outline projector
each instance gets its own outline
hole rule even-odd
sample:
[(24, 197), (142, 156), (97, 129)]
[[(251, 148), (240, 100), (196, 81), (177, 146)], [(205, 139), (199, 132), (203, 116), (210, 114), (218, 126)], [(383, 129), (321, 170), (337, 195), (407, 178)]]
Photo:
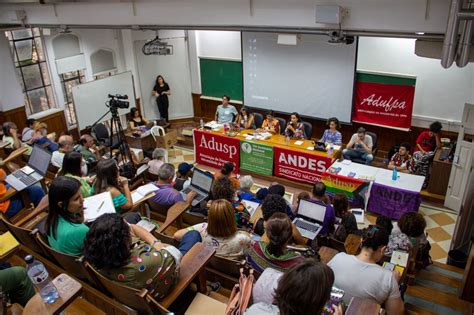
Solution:
[(333, 44), (352, 44), (354, 41), (354, 36), (347, 36), (343, 34), (343, 32), (335, 30), (328, 32), (328, 34), (329, 38), (328, 43)]

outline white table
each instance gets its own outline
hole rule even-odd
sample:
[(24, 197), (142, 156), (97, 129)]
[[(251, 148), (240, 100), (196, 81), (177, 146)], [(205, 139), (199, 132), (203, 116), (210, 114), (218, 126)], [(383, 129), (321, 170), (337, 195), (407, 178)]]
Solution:
[(376, 175), (375, 182), (387, 186), (407, 190), (415, 192), (420, 192), (424, 181), (424, 177), (416, 175), (398, 172), (398, 179), (395, 181), (392, 180), (393, 171), (385, 169), (378, 168), (378, 171)]

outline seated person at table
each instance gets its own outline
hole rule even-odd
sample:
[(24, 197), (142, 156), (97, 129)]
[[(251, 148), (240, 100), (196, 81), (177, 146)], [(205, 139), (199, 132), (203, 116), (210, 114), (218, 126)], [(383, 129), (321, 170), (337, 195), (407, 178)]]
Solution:
[(326, 191), (326, 187), (324, 183), (320, 182), (314, 184), (312, 194), (313, 192), (313, 197), (311, 200), (316, 202), (321, 205), (326, 206), (326, 211), (323, 223), (323, 226), (320, 232), (320, 235), (326, 235), (330, 233), (333, 233), (334, 229), (335, 217), (335, 213), (334, 208), (330, 205), (329, 200), (325, 193)]
[(155, 148), (152, 154), (152, 160), (149, 161), (148, 164), (149, 167), (148, 172), (155, 175), (158, 175), (159, 170), (161, 166), (165, 163), (165, 158), (167, 154), (167, 153), (166, 149), (162, 148)]
[(340, 125), (339, 120), (335, 117), (331, 117), (333, 118), (329, 118), (326, 124), (326, 125), (330, 128), (325, 130), (323, 136), (320, 140), (320, 142), (323, 142), (329, 144), (337, 145), (341, 145), (342, 143), (342, 134), (336, 129), (340, 129)]
[(155, 299), (159, 300), (167, 295), (172, 286), (176, 284), (179, 274), (179, 266), (182, 258), (192, 247), (196, 243), (201, 241), (200, 234), (194, 230), (184, 235), (178, 248), (160, 242), (150, 233), (141, 227), (133, 224), (128, 225), (120, 215), (108, 213), (101, 216), (93, 222), (87, 235), (84, 246), (84, 257), (89, 262), (105, 277), (121, 285), (125, 285), (139, 290), (146, 288)]
[(251, 200), (251, 199), (256, 197), (256, 196), (251, 190), (254, 184), (252, 176), (248, 175), (247, 175), (240, 177), (240, 187), (237, 193), (240, 199), (245, 200)]
[(45, 225), (45, 232), (48, 238), (49, 245), (54, 249), (62, 253), (75, 256), (80, 256), (82, 252), (85, 237), (89, 229), (84, 223), (83, 199), (81, 191), (81, 184), (77, 179), (61, 176), (54, 179), (49, 189), (48, 197), (49, 199), (49, 210)]
[[(253, 228), (253, 232), (258, 235), (262, 236), (260, 240), (268, 243), (269, 239), (265, 232), (264, 226), (273, 214), (278, 213), (282, 213), (286, 214), (287, 204), (283, 197), (275, 194), (269, 194), (263, 201), (261, 208), (262, 214), (262, 218), (260, 218), (254, 223)], [(307, 243), (307, 239), (303, 237), (296, 227), (293, 223), (291, 223), (292, 233), (292, 241), (297, 244), (301, 245), (305, 245)]]
[[(31, 298), (36, 294), (35, 289), (24, 267), (16, 266), (0, 270), (0, 286), (2, 289), (3, 297), (3, 301), (0, 298), (0, 302), (4, 302), (9, 299), (12, 304), (17, 303), (24, 307)], [(11, 314), (5, 309), (3, 309), (4, 314)]]
[(29, 145), (20, 141), (18, 134), (18, 129), (15, 123), (11, 122), (6, 122), (2, 124), (3, 136), (2, 141), (7, 143), (8, 144), (4, 147), (7, 149), (15, 150), (20, 148), (23, 147), (27, 147), (27, 151), (23, 154), (28, 155), (30, 155), (32, 151), (32, 147)]
[[(234, 215), (236, 223), (238, 228), (251, 228), (250, 219), (250, 213), (240, 201), (238, 201), (236, 194), (236, 189), (228, 177), (220, 177), (215, 179), (212, 185), (211, 190), (211, 200), (225, 199), (231, 203), (234, 209)], [(210, 206), (211, 202), (208, 202), (208, 207)]]
[(22, 134), (21, 140), (25, 143), (29, 143), (33, 138), (34, 133), (35, 133), (34, 129), (34, 125), (36, 121), (35, 119), (27, 119), (26, 122), (26, 127), (23, 129)]
[[(262, 302), (256, 303), (249, 307), (245, 313), (247, 315), (306, 315), (323, 314), (324, 306), (329, 300), (332, 287), (334, 283), (334, 272), (326, 265), (313, 259), (305, 259), (293, 265), (293, 266), (279, 278), (277, 289), (273, 293), (273, 304), (269, 304)], [(342, 305), (333, 309), (333, 315), (343, 315)]]
[(149, 121), (142, 117), (140, 113), (136, 107), (130, 109), (130, 118), (129, 125), (131, 130), (135, 130), (140, 128), (141, 127), (145, 127), (149, 122)]
[(58, 176), (64, 176), (74, 178), (81, 183), (81, 192), (83, 198), (91, 196), (93, 191), (90, 185), (84, 177), (82, 177), (82, 173), (81, 168), (83, 163), (85, 163), (82, 156), (79, 152), (72, 151), (67, 153), (66, 153), (63, 160), (63, 164), (62, 168), (58, 171)]
[(424, 231), (426, 227), (426, 222), (424, 218), (420, 213), (416, 212), (408, 212), (401, 216), (398, 221), (397, 226), (393, 228), (392, 232), (390, 235), (389, 242), (385, 254), (387, 256), (391, 256), (394, 251), (400, 251), (409, 252), (413, 247), (418, 238), (420, 244), (425, 244), (427, 241)]
[(185, 200), (183, 196), (180, 192), (173, 188), (173, 179), (175, 175), (175, 169), (173, 165), (169, 163), (164, 163), (160, 168), (158, 174), (158, 180), (155, 184), (159, 188), (151, 199), (153, 201), (164, 207), (171, 206), (178, 202), (185, 201), (191, 203), (193, 199), (196, 195), (196, 192), (192, 191), (187, 194)]
[(229, 104), (230, 98), (226, 95), (225, 94), (222, 98), (222, 104), (217, 106), (217, 107), (215, 115), (215, 119), (219, 124), (230, 123), (234, 122), (238, 114), (237, 110), (234, 106)]
[(191, 179), (193, 174), (193, 165), (185, 162), (183, 162), (178, 165), (178, 169), (176, 173), (176, 176), (174, 188), (179, 191), (181, 191), (189, 187), (191, 183)]
[(366, 165), (370, 165), (373, 159), (372, 150), (373, 143), (371, 136), (366, 134), (365, 128), (359, 126), (357, 133), (353, 134), (346, 148), (342, 151), (344, 159), (361, 158), (364, 160)]
[(333, 207), (335, 211), (336, 217), (340, 219), (340, 224), (334, 235), (335, 239), (344, 242), (349, 234), (354, 234), (358, 235), (361, 233), (358, 228), (356, 219), (353, 213), (349, 212), (349, 204), (347, 196), (343, 193), (336, 193), (333, 202)]
[(411, 147), (409, 143), (403, 141), (400, 145), (398, 152), (393, 155), (388, 165), (388, 169), (392, 170), (396, 167), (398, 171), (405, 173), (414, 173), (414, 162), (412, 156), (410, 155), (410, 151)]
[(389, 239), (389, 235), (383, 228), (375, 226), (371, 226), (365, 231), (361, 247), (361, 252), (355, 256), (340, 252), (327, 264), (334, 271), (335, 277), (335, 286), (345, 291), (343, 299), (346, 304), (354, 297), (364, 299), (368, 299), (377, 304), (384, 304), (388, 315), (397, 314), (404, 314), (404, 304), (401, 298), (398, 283), (401, 275), (396, 271), (389, 271), (377, 264), (383, 257)]
[(133, 204), (127, 178), (123, 177), (119, 175), (119, 169), (115, 160), (113, 159), (98, 161), (97, 168), (97, 173), (94, 185), (94, 195), (109, 191), (111, 194), (114, 206), (117, 213), (121, 213), (132, 208)]
[(280, 129), (281, 127), (279, 123), (279, 120), (276, 119), (273, 111), (268, 111), (266, 114), (266, 118), (262, 123), (262, 127), (263, 131), (269, 132), (273, 134), (280, 134)]
[(61, 168), (63, 163), (63, 159), (65, 154), (72, 151), (73, 149), (73, 139), (71, 136), (67, 135), (63, 135), (59, 137), (58, 142), (58, 146), (59, 146), (58, 150), (52, 153), (51, 162), (52, 165), (56, 167)]
[(252, 247), (247, 251), (246, 260), (249, 265), (258, 272), (262, 272), (269, 267), (280, 271), (284, 271), (288, 269), (293, 265), (304, 258), (301, 254), (287, 249), (287, 245), (292, 237), (292, 225), (291, 221), (287, 215), (283, 213), (277, 212), (272, 215), (265, 223), (265, 232), (268, 237), (269, 241), (267, 242), (261, 240), (254, 243)]
[(45, 148), (51, 152), (53, 152), (57, 151), (59, 147), (58, 143), (54, 142), (56, 135), (55, 133), (51, 133), (48, 137), (47, 125), (45, 123), (41, 122), (35, 122), (34, 127), (34, 133), (32, 138), (31, 143), (45, 147)]
[[(12, 217), (25, 207), (21, 194), (17, 193), (10, 198), (0, 203), (0, 211), (8, 218)], [(36, 207), (45, 195), (45, 194), (42, 188), (39, 184), (35, 184), (25, 188), (29, 199)], [(7, 176), (4, 170), (0, 167), (0, 197), (4, 196), (10, 188), (10, 184), (4, 183)]]
[(81, 153), (83, 157), (83, 158), (87, 163), (91, 163), (97, 161), (101, 159), (100, 153), (95, 143), (95, 141), (93, 137), (88, 134), (85, 134), (80, 137), (79, 144), (73, 149), (77, 152)]
[(198, 231), (202, 237), (203, 243), (215, 249), (217, 255), (229, 258), (237, 259), (242, 258), (244, 254), (244, 250), (250, 247), (251, 239), (250, 234), (247, 232), (237, 230), (234, 214), (234, 210), (232, 205), (229, 201), (222, 199), (212, 201), (212, 202), (208, 212), (207, 223), (202, 223), (179, 230), (173, 236), (176, 240), (180, 241), (185, 234), (190, 231)]
[(233, 162), (227, 162), (222, 165), (222, 166), (220, 170), (215, 172), (214, 175), (215, 178), (226, 177), (230, 179), (236, 190), (240, 187), (240, 182), (239, 180), (233, 173), (235, 169), (235, 166)]
[(416, 147), (413, 154), (413, 157), (415, 165), (415, 173), (425, 177), (425, 181), (422, 188), (426, 188), (428, 184), (430, 164), (434, 157), (436, 149), (441, 149), (440, 133), (442, 128), (442, 124), (436, 120), (429, 126), (429, 130), (422, 131), (418, 137), (416, 141)]
[(239, 127), (239, 128), (246, 129), (255, 129), (256, 127), (254, 121), (254, 116), (253, 114), (247, 106), (243, 106), (241, 109), (236, 121), (236, 122)]
[(298, 139), (304, 139), (305, 137), (305, 130), (304, 125), (301, 121), (299, 114), (295, 112), (293, 112), (290, 117), (290, 121), (288, 122), (286, 127), (285, 132), (286, 137)]
[(269, 194), (275, 194), (280, 196), (284, 199), (287, 206), (286, 207), (286, 213), (290, 218), (292, 220), (294, 219), (295, 215), (292, 211), (291, 203), (286, 199), (285, 198), (285, 186), (282, 185), (277, 183), (272, 183), (272, 184), (269, 188)]

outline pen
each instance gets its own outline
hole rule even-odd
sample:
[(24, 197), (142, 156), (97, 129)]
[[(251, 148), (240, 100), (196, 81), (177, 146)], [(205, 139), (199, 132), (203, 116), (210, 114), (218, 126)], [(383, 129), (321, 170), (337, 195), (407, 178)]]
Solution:
[(98, 208), (97, 212), (99, 212), (104, 203), (104, 201), (102, 201), (102, 202)]

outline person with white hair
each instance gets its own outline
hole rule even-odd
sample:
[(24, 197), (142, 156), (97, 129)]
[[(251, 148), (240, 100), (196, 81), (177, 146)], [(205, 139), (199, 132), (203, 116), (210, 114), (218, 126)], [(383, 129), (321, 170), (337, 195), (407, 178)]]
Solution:
[(164, 148), (155, 148), (152, 154), (152, 160), (149, 161), (148, 164), (149, 167), (148, 172), (155, 175), (158, 175), (159, 170), (161, 166), (165, 163), (167, 152)]
[(245, 200), (249, 200), (255, 197), (255, 195), (251, 190), (251, 189), (254, 184), (254, 182), (252, 176), (248, 175), (247, 175), (240, 178), (240, 187), (237, 194), (240, 198), (241, 199)]
[(173, 188), (173, 179), (175, 175), (175, 168), (172, 164), (168, 163), (164, 163), (160, 168), (158, 172), (158, 181), (154, 184), (160, 189), (156, 191), (155, 196), (152, 197), (151, 200), (163, 206), (171, 206), (178, 202), (183, 201), (190, 203), (194, 198), (197, 194), (193, 190), (186, 195), (186, 199), (184, 199), (182, 194)]

